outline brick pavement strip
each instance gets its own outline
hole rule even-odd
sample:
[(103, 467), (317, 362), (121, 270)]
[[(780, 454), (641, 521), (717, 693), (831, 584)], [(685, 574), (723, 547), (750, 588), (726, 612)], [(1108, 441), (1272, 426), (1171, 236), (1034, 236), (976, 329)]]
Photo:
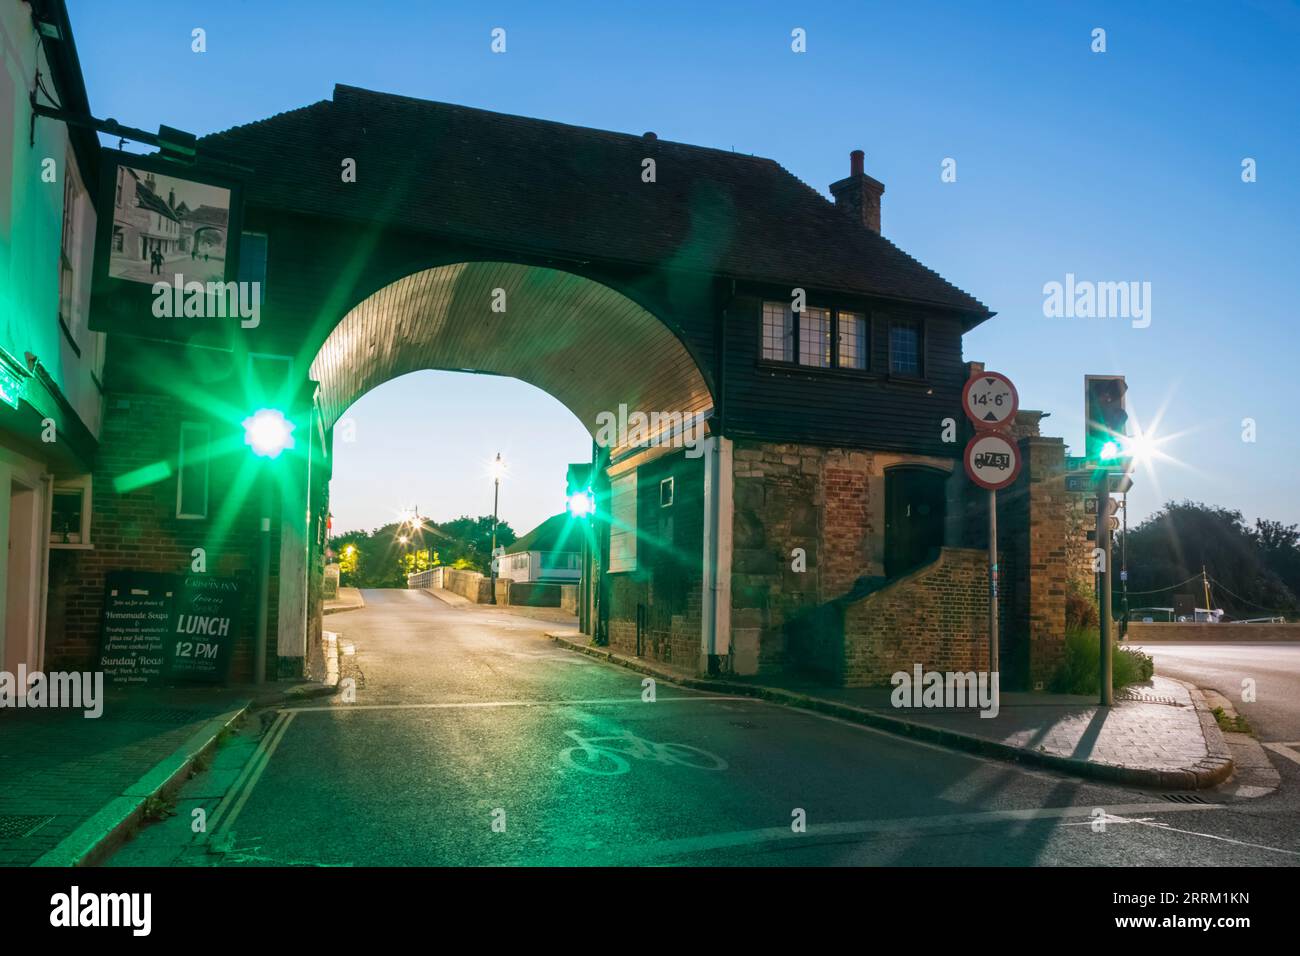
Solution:
[(143, 775), (128, 785), (116, 796), (86, 819), (61, 841), (34, 861), (31, 865), (55, 867), (92, 865), (104, 859), (142, 818), (148, 801), (156, 795), (163, 794), (183, 782), (190, 769), (204, 752), (215, 745), (220, 735), (248, 711), (252, 701), (235, 702), (231, 709), (208, 720), (176, 749), (157, 762)]
[(94, 861), (102, 843), (121, 828), (130, 826), (150, 796), (171, 784), (235, 717), (248, 708), (248, 700), (227, 698), (187, 706), (143, 708), (129, 704), (98, 719), (84, 719), (79, 711), (0, 711), (0, 817), (35, 818), (37, 826), (0, 837), (0, 865), (67, 865)]
[[(998, 718), (987, 720), (968, 712), (899, 710), (859, 706), (841, 699), (854, 691), (811, 692), (744, 682), (699, 677), (585, 643), (587, 637), (575, 631), (549, 632), (547, 637), (573, 650), (687, 687), (758, 698), (822, 713), (948, 747), (1008, 761), (1034, 764), (1078, 776), (1142, 787), (1173, 790), (1208, 789), (1226, 781), (1234, 770), (1233, 758), (1207, 702), (1197, 687), (1160, 677), (1162, 694), (1174, 697), (1174, 704), (1130, 700), (1118, 702), (1099, 727), (1095, 719), (1098, 705), (1074, 704), (1072, 714), (1064, 711), (1068, 705), (1034, 704), (1032, 695), (1016, 695), (1030, 703), (1013, 709), (1004, 694), (1002, 716), (1016, 708), (1026, 718), (1031, 707), (1045, 713), (1059, 706), (1062, 714), (1007, 731), (998, 728)], [(1075, 756), (1086, 749), (1088, 757)]]

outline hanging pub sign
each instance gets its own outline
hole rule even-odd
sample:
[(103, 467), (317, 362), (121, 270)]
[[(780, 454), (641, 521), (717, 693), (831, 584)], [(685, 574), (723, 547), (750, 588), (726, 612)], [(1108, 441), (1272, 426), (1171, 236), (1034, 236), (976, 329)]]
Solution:
[(259, 322), (261, 288), (238, 281), (241, 226), (242, 186), (234, 179), (157, 156), (144, 156), (106, 149), (101, 152), (101, 195), (105, 200), (99, 213), (89, 326), (93, 330), (221, 348), (231, 348), (234, 329)]
[(107, 574), (101, 631), (99, 664), (111, 684), (150, 685), (165, 683), (222, 683), (227, 680), (235, 642), (238, 638), (244, 588), (240, 579), (196, 574), (178, 574), (125, 570)]

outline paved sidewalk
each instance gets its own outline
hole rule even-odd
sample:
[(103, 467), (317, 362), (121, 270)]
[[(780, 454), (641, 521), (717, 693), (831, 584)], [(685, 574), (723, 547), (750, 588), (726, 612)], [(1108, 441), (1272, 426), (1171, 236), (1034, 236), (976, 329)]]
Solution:
[(150, 797), (175, 785), (204, 750), (214, 743), (222, 730), (250, 708), (324, 690), (319, 684), (279, 682), (260, 686), (154, 688), (125, 691), (106, 689), (103, 713), (99, 718), (85, 718), (81, 710), (0, 708), (0, 865), (72, 865), (96, 857), (117, 831), (133, 826)]
[(340, 587), (336, 598), (325, 600), (322, 612), (327, 615), (340, 612), (363, 608), (366, 604), (360, 590), (354, 587)]
[(1114, 707), (1101, 708), (1093, 697), (1003, 692), (996, 717), (981, 717), (977, 709), (895, 708), (890, 699), (892, 688), (831, 688), (794, 683), (737, 679), (715, 680), (589, 645), (587, 636), (573, 631), (548, 632), (550, 638), (579, 651), (693, 687), (747, 695), (830, 714), (883, 729), (998, 758), (1038, 764), (1082, 776), (1162, 789), (1200, 789), (1219, 785), (1233, 773), (1233, 758), (1201, 692), (1184, 683), (1157, 676), (1147, 685), (1128, 688), (1118, 695)]

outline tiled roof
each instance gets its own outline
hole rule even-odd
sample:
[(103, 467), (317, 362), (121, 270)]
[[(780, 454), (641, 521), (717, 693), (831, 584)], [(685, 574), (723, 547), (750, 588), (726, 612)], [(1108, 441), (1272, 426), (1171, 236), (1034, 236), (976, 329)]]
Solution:
[(549, 518), (505, 548), (505, 554), (515, 554), (533, 551), (548, 553), (557, 551), (576, 552), (581, 551), (582, 541), (581, 531), (567, 513), (563, 512)]
[[(443, 236), (556, 256), (707, 271), (731, 278), (886, 297), (955, 308), (976, 322), (991, 314), (984, 305), (858, 223), (772, 160), (719, 150), (363, 90), (337, 85), (332, 99), (203, 138), (199, 143), (213, 154), (255, 169), (245, 200), (261, 206), (369, 221), (386, 218), (398, 225)], [(343, 184), (340, 174), (344, 156), (357, 160), (357, 182)], [(642, 182), (642, 161), (654, 157), (657, 182)]]
[(178, 217), (174, 210), (151, 189), (142, 182), (136, 181), (136, 194), (140, 206), (178, 222)]

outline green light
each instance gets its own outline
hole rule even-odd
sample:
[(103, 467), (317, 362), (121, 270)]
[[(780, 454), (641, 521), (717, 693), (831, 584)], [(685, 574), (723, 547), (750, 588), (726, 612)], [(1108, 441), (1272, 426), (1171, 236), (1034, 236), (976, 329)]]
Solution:
[(577, 518), (583, 518), (592, 514), (595, 509), (594, 496), (589, 488), (570, 495), (567, 500), (566, 507), (572, 517)]
[(273, 459), (278, 458), (284, 450), (294, 448), (295, 442), (292, 433), (296, 426), (278, 409), (263, 408), (243, 420), (243, 426), (245, 430), (245, 442), (256, 456)]
[(168, 479), (173, 472), (168, 462), (156, 462), (116, 477), (113, 482), (115, 491), (119, 494), (125, 494)]
[(1107, 442), (1103, 445), (1099, 454), (1100, 461), (1114, 461), (1120, 457), (1120, 445), (1116, 442), (1112, 440)]

